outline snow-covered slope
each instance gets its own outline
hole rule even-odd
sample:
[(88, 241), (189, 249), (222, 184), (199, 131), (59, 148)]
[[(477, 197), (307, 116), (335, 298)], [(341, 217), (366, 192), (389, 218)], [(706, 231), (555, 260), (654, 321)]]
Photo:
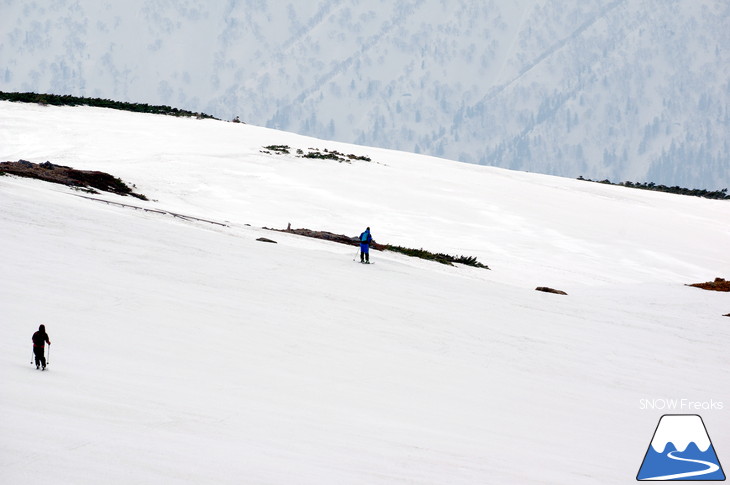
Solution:
[(425, 153), (464, 161), (572, 177), (640, 181), (712, 189), (730, 187), (730, 162), (728, 101), (730, 70), (730, 4), (723, 0), (670, 1), (660, 0), (525, 0), (505, 2), (475, 0), (369, 1), (324, 0), (313, 2), (258, 0), (228, 2), (137, 0), (121, 2), (89, 0), (48, 2), (4, 0), (0, 4), (0, 88), (92, 96), (183, 107), (229, 119), (237, 115), (251, 123), (326, 138)]
[[(683, 286), (729, 273), (730, 207), (726, 202), (655, 193), (452, 162), (380, 149), (342, 145), (247, 125), (136, 114), (92, 108), (58, 108), (0, 102), (0, 160), (46, 161), (116, 174), (153, 200), (145, 202), (107, 195), (101, 198), (226, 222), (224, 227), (90, 201), (64, 187), (0, 176), (1, 307), (0, 350), (0, 482), (15, 484), (51, 479), (55, 483), (468, 483), (626, 483), (633, 481), (660, 412), (641, 410), (640, 399), (675, 397), (728, 403), (727, 313), (730, 309), (727, 295)], [(378, 251), (371, 267), (353, 263), (354, 248), (263, 230), (287, 225), (356, 235), (369, 224), (377, 241), (477, 257), (493, 270), (446, 266)], [(342, 163), (263, 154), (260, 147), (276, 143), (304, 149), (314, 147), (371, 156), (372, 162)], [(52, 343), (49, 373), (30, 366), (30, 334), (45, 322)], [(721, 461), (730, 448), (726, 409), (701, 411)], [(565, 297), (533, 291), (544, 284), (568, 291)], [(276, 245), (255, 241), (261, 235), (279, 241)]]

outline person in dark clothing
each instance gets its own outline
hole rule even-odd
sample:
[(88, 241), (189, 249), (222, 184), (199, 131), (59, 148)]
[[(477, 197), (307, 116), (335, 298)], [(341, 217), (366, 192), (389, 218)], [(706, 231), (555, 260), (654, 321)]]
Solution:
[(35, 332), (32, 337), (33, 347), (35, 358), (36, 368), (38, 369), (41, 365), (44, 370), (46, 366), (46, 361), (44, 353), (44, 349), (45, 343), (51, 344), (49, 337), (45, 330), (45, 326), (41, 324), (38, 331)]
[(369, 263), (369, 248), (372, 241), (372, 237), (370, 233), (370, 227), (367, 227), (365, 231), (359, 236), (360, 246), (360, 255), (361, 263)]

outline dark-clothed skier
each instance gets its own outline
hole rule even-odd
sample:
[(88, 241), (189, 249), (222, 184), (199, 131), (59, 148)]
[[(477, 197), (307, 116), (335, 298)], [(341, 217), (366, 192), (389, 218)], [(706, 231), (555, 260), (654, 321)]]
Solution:
[(370, 227), (367, 227), (365, 231), (359, 236), (360, 246), (360, 255), (361, 263), (369, 263), (369, 247), (372, 242), (372, 237), (370, 233)]
[(41, 324), (38, 331), (35, 332), (32, 337), (33, 345), (33, 350), (35, 357), (36, 368), (38, 369), (41, 365), (44, 370), (46, 366), (46, 361), (44, 353), (44, 349), (45, 343), (51, 344), (49, 337), (45, 330), (45, 326)]

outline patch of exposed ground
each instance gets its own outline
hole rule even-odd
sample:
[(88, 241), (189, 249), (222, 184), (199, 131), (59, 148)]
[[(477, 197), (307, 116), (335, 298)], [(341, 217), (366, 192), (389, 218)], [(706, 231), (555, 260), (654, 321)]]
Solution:
[(730, 281), (717, 277), (714, 281), (710, 282), (691, 284), (686, 286), (690, 286), (713, 291), (730, 292)]
[(58, 165), (48, 162), (38, 164), (23, 160), (13, 162), (0, 162), (0, 175), (9, 174), (17, 176), (31, 178), (64, 185), (83, 190), (90, 193), (108, 192), (120, 195), (136, 197), (142, 200), (147, 200), (146, 196), (137, 193), (120, 179), (104, 172), (79, 170), (66, 166)]

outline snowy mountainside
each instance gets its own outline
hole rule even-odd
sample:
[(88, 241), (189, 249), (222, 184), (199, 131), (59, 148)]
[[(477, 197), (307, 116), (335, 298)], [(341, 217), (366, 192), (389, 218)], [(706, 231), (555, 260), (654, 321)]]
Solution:
[[(52, 469), (54, 483), (418, 483), (627, 483), (633, 481), (660, 413), (640, 409), (639, 399), (676, 396), (698, 401), (730, 401), (724, 382), (728, 379), (726, 295), (683, 286), (728, 272), (728, 203), (451, 162), (425, 156), (314, 139), (255, 126), (82, 107), (55, 107), (0, 102), (0, 160), (44, 161), (116, 174), (150, 199), (133, 203), (228, 223), (223, 227), (89, 201), (68, 188), (7, 176), (0, 177), (0, 244), (3, 248), (0, 341), (0, 471), (4, 484), (37, 481)], [(355, 235), (369, 224), (377, 241), (480, 257), (492, 270), (445, 266), (390, 253), (374, 252), (375, 266), (357, 265), (351, 247), (261, 229), (289, 224)], [(372, 162), (341, 163), (261, 153), (270, 144), (333, 149), (370, 157)], [(49, 372), (29, 366), (30, 333), (45, 322), (52, 342)], [(730, 448), (726, 410), (701, 411), (721, 461)], [(540, 284), (567, 290), (567, 297), (533, 291)], [(117, 195), (100, 195), (111, 202), (131, 202)], [(264, 235), (279, 244), (257, 242)]]
[(730, 185), (728, 94), (730, 40), (727, 27), (730, 6), (721, 0), (675, 1), (650, 0), (578, 1), (458, 1), (358, 2), (342, 0), (295, 2), (281, 0), (222, 2), (139, 0), (124, 2), (59, 1), (52, 3), (3, 0), (0, 21), (0, 90), (28, 90), (173, 105), (230, 119), (237, 115), (247, 122), (329, 139), (400, 149), (470, 162), (572, 177), (650, 182), (718, 190)]

